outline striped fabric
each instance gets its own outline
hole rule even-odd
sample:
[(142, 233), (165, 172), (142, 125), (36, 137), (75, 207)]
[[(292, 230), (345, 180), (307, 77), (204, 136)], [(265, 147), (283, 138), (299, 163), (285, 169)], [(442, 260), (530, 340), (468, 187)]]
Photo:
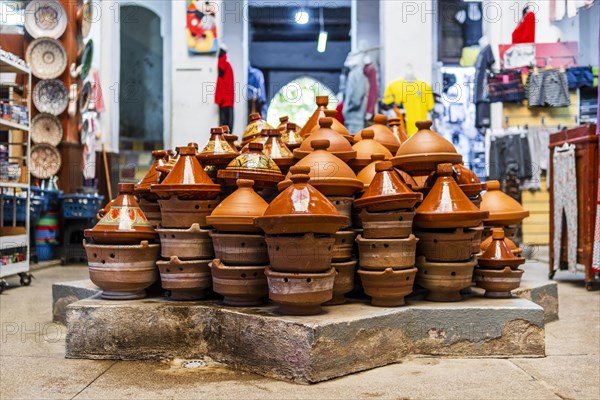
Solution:
[(568, 81), (566, 73), (558, 70), (546, 70), (535, 73), (528, 74), (526, 89), (529, 107), (564, 107), (570, 105), (570, 101), (568, 89)]

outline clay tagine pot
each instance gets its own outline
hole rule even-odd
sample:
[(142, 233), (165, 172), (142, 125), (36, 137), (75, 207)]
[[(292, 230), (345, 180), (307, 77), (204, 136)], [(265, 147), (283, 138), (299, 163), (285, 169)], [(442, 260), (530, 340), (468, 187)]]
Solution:
[(178, 256), (181, 260), (196, 259), (209, 259), (214, 258), (214, 253), (212, 241), (209, 236), (209, 231), (200, 229), (199, 225), (196, 223), (187, 229), (174, 229), (158, 228), (157, 231), (160, 237), (161, 245), (161, 256), (165, 258), (169, 258), (173, 256)]
[(350, 231), (338, 231), (333, 235), (335, 240), (332, 249), (332, 262), (342, 262), (351, 259), (353, 251), (354, 243), (357, 233), (351, 229)]
[[(211, 215), (206, 218), (206, 222), (217, 230), (225, 232), (261, 232), (254, 224), (255, 218), (263, 215), (268, 206), (267, 202), (253, 190), (254, 181), (246, 179), (238, 179), (236, 182), (239, 188), (226, 198), (212, 211)], [(228, 260), (224, 262), (230, 263)]]
[(524, 210), (521, 204), (500, 190), (500, 185), (499, 181), (492, 180), (487, 182), (487, 190), (482, 196), (482, 201), (480, 206), (481, 210), (489, 211), (489, 217), (484, 220), (485, 226), (493, 226), (516, 225), (521, 224), (523, 219), (529, 216), (529, 211)]
[(283, 173), (287, 173), (289, 167), (295, 164), (296, 160), (295, 160), (292, 152), (285, 144), (282, 139), (282, 135), (279, 129), (270, 129), (263, 131), (267, 135), (267, 139), (263, 145), (263, 153), (271, 158), (277, 165)]
[(400, 269), (411, 268), (415, 266), (416, 249), (418, 238), (411, 234), (408, 238), (402, 239), (365, 239), (359, 234), (355, 240), (358, 244), (359, 256), (359, 265), (362, 269), (373, 270), (384, 270), (387, 268)]
[(140, 199), (145, 199), (149, 201), (154, 201), (158, 198), (155, 194), (150, 192), (150, 188), (152, 184), (160, 183), (159, 178), (160, 174), (156, 167), (164, 166), (167, 160), (167, 152), (164, 150), (156, 150), (152, 152), (153, 162), (145, 176), (134, 186), (134, 195)]
[(198, 155), (198, 158), (203, 165), (208, 166), (208, 165), (225, 166), (239, 154), (236, 149), (229, 144), (224, 136), (223, 128), (211, 128), (211, 136), (209, 141), (203, 149)]
[(357, 178), (362, 181), (364, 186), (365, 191), (369, 186), (376, 174), (375, 165), (380, 161), (384, 161), (386, 157), (384, 153), (376, 153), (371, 155), (371, 161), (368, 165), (361, 169), (357, 175)]
[[(504, 241), (509, 249), (515, 256), (520, 257), (522, 253), (522, 249), (515, 244), (515, 242), (508, 238), (505, 233), (505, 236)], [(494, 237), (490, 236), (489, 237), (482, 241), (481, 240), (480, 246), (480, 250), (482, 253), (486, 251), (489, 246), (491, 245), (493, 238)]]
[(405, 305), (405, 296), (409, 295), (413, 290), (417, 268), (412, 268), (396, 270), (388, 268), (382, 271), (372, 271), (360, 269), (358, 271), (365, 293), (371, 297), (371, 303), (373, 306), (388, 307), (395, 307)]
[(293, 236), (267, 236), (266, 238), (271, 270), (279, 272), (304, 273), (319, 273), (326, 272), (331, 268), (332, 252), (335, 239), (329, 236), (316, 236), (312, 233), (308, 233), (301, 237)]
[(350, 161), (349, 164), (355, 171), (359, 171), (372, 162), (372, 155), (377, 154), (383, 154), (385, 160), (389, 160), (392, 158), (392, 154), (385, 146), (374, 140), (374, 130), (366, 129), (361, 131), (362, 139), (356, 142), (352, 147), (357, 153), (356, 158)]
[(168, 198), (172, 196), (176, 196), (180, 199), (185, 200), (199, 200), (214, 199), (220, 192), (221, 186), (214, 183), (206, 173), (204, 169), (196, 157), (197, 151), (193, 146), (188, 146), (179, 149), (179, 157), (172, 169), (164, 180), (159, 184), (153, 184), (151, 187), (151, 192), (155, 193), (161, 198)]
[(307, 273), (298, 274), (294, 273), (276, 272), (269, 268), (264, 269), (268, 280), (269, 294), (269, 298), (279, 305), (278, 310), (281, 314), (288, 315), (314, 315), (319, 314), (322, 310), (321, 305), (333, 298), (333, 288), (336, 272), (334, 268), (324, 273), (317, 273), (313, 274)]
[(363, 238), (370, 239), (406, 238), (412, 233), (412, 227), (415, 211), (394, 211), (370, 213), (366, 209), (362, 209), (360, 216), (362, 221), (363, 231)]
[(333, 299), (323, 304), (328, 306), (333, 305), (338, 305), (346, 303), (346, 299), (344, 295), (354, 289), (354, 281), (357, 262), (355, 259), (350, 261), (333, 263), (331, 264), (332, 268), (335, 268), (336, 274), (333, 287)]
[(226, 168), (218, 171), (218, 177), (230, 185), (234, 185), (237, 179), (249, 179), (254, 180), (256, 187), (272, 187), (285, 178), (276, 163), (268, 156), (262, 153), (263, 145), (259, 143), (252, 142), (243, 150), (241, 154), (229, 163)]
[(313, 113), (309, 119), (300, 131), (300, 135), (304, 138), (308, 136), (311, 132), (314, 127), (318, 124), (319, 119), (326, 117), (324, 112), (327, 108), (329, 101), (329, 96), (316, 96), (316, 100), (317, 108)]
[[(380, 143), (388, 149), (392, 154), (396, 154), (400, 146), (400, 141), (387, 126), (387, 117), (381, 114), (377, 114), (374, 118), (374, 124), (366, 128), (366, 130), (372, 130), (374, 133), (374, 139)], [(361, 132), (354, 136), (355, 142), (362, 140), (364, 137)]]
[(474, 272), (474, 279), (477, 286), (485, 290), (485, 297), (492, 298), (511, 298), (512, 294), (511, 291), (518, 288), (520, 285), (522, 276), (524, 271), (519, 269), (511, 269), (510, 267), (506, 267), (501, 270), (486, 269), (476, 268)]
[(341, 216), (335, 206), (322, 194), (308, 183), (310, 179), (310, 167), (295, 166), (290, 169), (292, 185), (283, 191), (272, 201), (262, 217), (256, 218), (255, 225), (262, 229), (265, 233), (274, 235), (283, 234), (296, 234), (313, 233), (332, 234), (336, 232), (342, 227), (349, 224), (349, 217)]
[(282, 132), (282, 140), (288, 148), (292, 151), (295, 149), (300, 147), (303, 139), (300, 135), (296, 124), (292, 123), (287, 123)]
[(458, 154), (453, 144), (437, 133), (431, 130), (432, 121), (417, 121), (416, 125), (419, 130), (401, 145), (392, 161), (394, 165), (413, 175), (427, 175), (433, 171), (435, 171), (438, 164), (445, 163), (458, 164), (462, 162), (462, 156)]
[[(351, 196), (356, 192), (362, 190), (364, 186), (362, 182), (356, 178), (355, 174), (349, 166), (343, 161), (328, 151), (331, 143), (327, 140), (315, 140), (310, 143), (314, 151), (310, 153), (304, 158), (297, 162), (296, 166), (310, 167), (310, 184), (324, 194), (328, 196)], [(278, 185), (279, 191), (283, 190), (291, 185), (291, 174), (288, 173), (286, 179)]]
[(231, 233), (218, 233), (214, 231), (210, 233), (212, 239), (216, 258), (231, 266), (263, 266), (269, 264), (269, 254), (267, 250), (267, 246), (264, 235), (254, 235), (245, 233), (241, 234)]
[(335, 131), (331, 129), (333, 122), (333, 118), (321, 118), (319, 121), (319, 128), (306, 137), (305, 138), (300, 147), (294, 150), (294, 157), (300, 159), (301, 159), (309, 155), (314, 149), (312, 142), (316, 140), (328, 140), (329, 144), (327, 151), (344, 161), (349, 161), (356, 157), (356, 151), (352, 149), (352, 145), (343, 137)]
[(521, 257), (516, 257), (506, 244), (504, 230), (501, 228), (492, 229), (492, 242), (481, 256), (478, 261), (480, 267), (488, 269), (504, 269), (505, 267), (509, 267), (513, 269), (517, 269), (521, 265), (525, 263), (525, 259)]
[(172, 256), (169, 261), (160, 260), (156, 262), (160, 273), (162, 289), (170, 291), (170, 300), (189, 301), (203, 299), (206, 295), (206, 289), (211, 288), (212, 284), (211, 273), (208, 265), (211, 260), (194, 260), (182, 261), (176, 256)]
[(189, 228), (192, 224), (197, 223), (201, 227), (206, 227), (209, 225), (206, 220), (207, 217), (219, 203), (219, 199), (209, 200), (181, 200), (175, 196), (168, 199), (159, 199), (161, 223), (160, 224), (162, 228)]
[(220, 295), (224, 296), (223, 303), (230, 306), (241, 306), (245, 307), (258, 306), (262, 304), (269, 291), (264, 266), (226, 266), (220, 259), (216, 259), (209, 264), (212, 274), (213, 290)]
[(398, 140), (400, 144), (404, 143), (407, 139), (408, 141), (408, 136), (400, 118), (398, 117), (394, 117), (396, 118), (392, 118), (388, 119), (388, 122), (389, 128)]
[(91, 229), (85, 229), (85, 236), (92, 239), (95, 243), (102, 244), (138, 244), (143, 240), (155, 240), (158, 236), (154, 228), (148, 221), (133, 195), (134, 187), (134, 183), (119, 183), (118, 188), (119, 194), (110, 204), (110, 209), (105, 209), (105, 213), (101, 220)]
[(259, 113), (252, 113), (249, 117), (250, 121), (242, 137), (242, 141), (241, 145), (244, 146), (260, 135), (263, 129), (272, 129), (274, 128), (264, 120), (262, 120)]
[(459, 262), (443, 263), (427, 261), (424, 256), (418, 256), (416, 262), (418, 270), (416, 281), (417, 284), (429, 290), (426, 299), (430, 301), (449, 302), (460, 301), (462, 298), (460, 291), (471, 286), (473, 271), (477, 262), (474, 258), (465, 262)]
[(480, 225), (482, 220), (488, 217), (488, 213), (477, 208), (469, 199), (460, 188), (452, 176), (452, 164), (438, 164), (437, 171), (438, 178), (429, 193), (416, 210), (416, 215), (414, 221), (415, 227), (423, 229), (453, 228), (464, 227), (474, 227)]
[[(332, 124), (331, 129), (335, 131), (341, 135), (347, 140), (351, 143), (353, 143), (354, 139), (352, 135), (347, 129), (337, 118), (337, 110), (329, 109), (324, 110), (325, 117), (332, 118)], [(317, 124), (312, 128), (311, 133), (319, 129), (319, 125)]]
[(355, 207), (360, 208), (365, 208), (371, 212), (396, 210), (413, 208), (417, 202), (421, 201), (422, 197), (421, 193), (414, 192), (405, 184), (400, 176), (394, 169), (391, 162), (387, 161), (376, 163), (376, 174), (368, 189), (364, 193), (360, 199), (355, 200)]
[[(481, 193), (487, 187), (485, 183), (481, 183), (475, 173), (461, 164), (457, 164), (452, 166), (452, 176), (458, 184), (461, 189), (471, 201)], [(427, 178), (420, 191), (426, 196), (434, 185), (438, 177), (437, 171), (433, 171)]]
[(442, 262), (460, 262), (470, 260), (472, 256), (474, 248), (473, 243), (476, 239), (477, 231), (467, 228), (457, 228), (455, 229), (421, 231), (423, 230), (415, 230), (414, 234), (420, 239), (417, 246), (417, 255), (424, 255), (429, 261)]

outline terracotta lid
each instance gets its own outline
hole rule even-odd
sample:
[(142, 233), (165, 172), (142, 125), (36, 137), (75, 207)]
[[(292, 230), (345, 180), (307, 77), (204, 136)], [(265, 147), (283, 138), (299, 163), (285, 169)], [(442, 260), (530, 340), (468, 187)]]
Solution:
[(259, 143), (251, 142), (242, 152), (242, 153), (229, 163), (226, 168), (219, 171), (217, 175), (220, 179), (224, 179), (228, 185), (233, 185), (239, 179), (253, 179), (256, 187), (271, 187), (282, 181), (284, 177), (276, 163), (268, 156), (262, 153), (263, 145)]
[(268, 136), (264, 144), (262, 152), (273, 160), (279, 167), (282, 172), (287, 172), (290, 166), (294, 165), (295, 161), (292, 151), (286, 146), (282, 139), (282, 135), (280, 129), (270, 129), (262, 131)]
[(516, 257), (505, 242), (505, 234), (503, 228), (494, 228), (492, 231), (492, 242), (483, 254), (478, 261), (480, 267), (495, 269), (502, 269), (506, 267), (515, 268), (524, 263), (525, 263), (525, 259), (521, 257)]
[(355, 207), (360, 208), (365, 208), (371, 212), (396, 210), (413, 208), (418, 201), (422, 200), (422, 194), (414, 192), (404, 183), (402, 179), (394, 169), (392, 163), (388, 161), (381, 161), (376, 164), (376, 174), (368, 189), (364, 193), (362, 197), (354, 202)]
[(397, 118), (392, 118), (388, 119), (388, 123), (389, 127), (392, 132), (398, 139), (400, 143), (401, 144), (408, 140), (408, 136), (405, 129), (404, 128), (400, 118), (395, 117)]
[(220, 231), (231, 232), (254, 232), (261, 230), (254, 225), (254, 219), (259, 216), (263, 215), (269, 204), (253, 190), (254, 181), (246, 179), (239, 179), (235, 182), (239, 188), (223, 200), (206, 219), (207, 223), (211, 225)]
[[(475, 173), (461, 164), (453, 165), (453, 171), (452, 176), (457, 182), (459, 186), (468, 197), (471, 198), (477, 197), (487, 187), (485, 183), (481, 183)], [(421, 190), (424, 195), (427, 195), (429, 191), (437, 179), (437, 172), (433, 171), (429, 176), (423, 185)]]
[[(327, 151), (330, 144), (328, 140), (315, 140), (311, 142), (314, 151), (310, 153), (305, 157), (296, 163), (297, 166), (306, 167), (310, 168), (310, 184), (324, 194), (330, 196), (351, 196), (356, 192), (362, 190), (364, 185), (356, 176), (350, 167), (343, 161), (331, 153)], [(292, 184), (291, 177), (291, 173), (287, 173), (286, 180), (277, 185), (280, 192)]]
[(417, 121), (416, 125), (419, 130), (401, 145), (396, 155), (392, 160), (395, 166), (398, 166), (407, 172), (413, 174), (426, 175), (436, 170), (436, 166), (441, 163), (446, 163), (459, 164), (462, 160), (462, 156), (458, 154), (454, 146), (447, 140), (437, 133), (431, 130), (432, 121)]
[(159, 183), (159, 179), (160, 175), (159, 171), (157, 171), (157, 167), (162, 166), (166, 163), (167, 156), (167, 152), (164, 150), (156, 150), (152, 152), (153, 162), (145, 176), (135, 185), (134, 193), (139, 198), (143, 198), (150, 201), (156, 200), (157, 197), (156, 194), (150, 192), (151, 185)]
[(302, 129), (301, 128), (300, 134), (303, 138), (308, 136), (311, 132), (314, 127), (318, 125), (319, 119), (324, 118), (325, 114), (324, 112), (328, 106), (329, 100), (329, 96), (316, 96), (316, 100), (317, 108), (313, 113)]
[(148, 221), (139, 206), (133, 195), (134, 187), (134, 183), (119, 183), (118, 188), (119, 194), (110, 204), (110, 208), (107, 208), (103, 218), (91, 229), (85, 230), (85, 236), (91, 238), (95, 243), (102, 244), (138, 244), (143, 240), (149, 240), (156, 239), (158, 236), (153, 227)]
[[(388, 149), (392, 154), (396, 154), (400, 146), (400, 141), (387, 126), (387, 117), (381, 114), (377, 114), (374, 118), (374, 124), (366, 128), (368, 130), (372, 130), (375, 135), (374, 139), (380, 143)], [(355, 143), (363, 139), (362, 132), (354, 136)]]
[(523, 219), (529, 216), (529, 211), (523, 209), (522, 205), (517, 202), (517, 201), (500, 190), (500, 182), (495, 180), (487, 181), (487, 190), (482, 196), (482, 200), (480, 206), (481, 210), (489, 211), (489, 218), (484, 220), (485, 225), (497, 226), (516, 225), (521, 224)]
[(376, 174), (375, 165), (380, 161), (385, 161), (385, 154), (381, 153), (376, 153), (371, 155), (371, 162), (366, 166), (357, 174), (357, 178), (363, 182), (365, 190), (369, 186)]
[(300, 135), (299, 130), (296, 124), (288, 122), (285, 127), (282, 131), (282, 139), (288, 148), (292, 151), (300, 146), (303, 140), (302, 136)]
[(201, 152), (198, 154), (198, 158), (203, 165), (226, 165), (239, 154), (227, 141), (224, 136), (224, 131), (222, 127), (211, 129), (211, 136), (208, 142)]
[(480, 225), (482, 220), (488, 216), (488, 213), (477, 208), (462, 191), (452, 176), (452, 164), (445, 163), (437, 165), (437, 170), (438, 178), (428, 194), (417, 209), (414, 221), (414, 226), (418, 228), (432, 229), (443, 228), (474, 227)]
[[(512, 240), (506, 237), (505, 236), (504, 241), (509, 249), (515, 256), (519, 256), (521, 254), (522, 250), (522, 249), (517, 246)], [(492, 242), (493, 238), (494, 237), (490, 236), (484, 240), (480, 243), (480, 248), (482, 252), (485, 252)]]
[(313, 149), (311, 143), (314, 140), (328, 140), (330, 143), (328, 151), (343, 160), (348, 161), (356, 157), (356, 151), (352, 149), (351, 144), (343, 137), (333, 130), (331, 128), (333, 122), (333, 118), (321, 118), (319, 121), (320, 128), (313, 132), (307, 137), (304, 140), (299, 148), (294, 151), (294, 157), (301, 159), (311, 153)]
[(278, 126), (279, 129), (284, 128), (289, 121), (289, 117), (287, 115), (279, 118), (280, 124)]
[(213, 183), (196, 157), (196, 150), (193, 146), (181, 147), (179, 153), (179, 157), (172, 169), (164, 180), (159, 184), (152, 184), (151, 191), (162, 198), (168, 198), (175, 195), (181, 199), (214, 199), (220, 192), (221, 186)]
[(350, 166), (355, 169), (361, 169), (368, 165), (371, 161), (371, 155), (378, 153), (384, 154), (386, 160), (390, 160), (393, 156), (391, 152), (383, 145), (375, 140), (374, 141), (375, 132), (371, 129), (366, 129), (360, 132), (362, 139), (354, 144), (352, 148), (357, 151), (357, 155), (355, 159), (349, 162)]
[(242, 145), (244, 145), (251, 141), (260, 135), (263, 129), (270, 129), (274, 128), (265, 121), (261, 119), (260, 114), (256, 113), (252, 113), (249, 118), (250, 120), (242, 137)]
[(398, 173), (405, 183), (406, 184), (412, 189), (410, 190), (416, 191), (419, 186), (419, 184), (415, 178), (415, 177), (396, 167), (395, 166), (394, 170)]
[[(343, 136), (352, 138), (352, 135), (347, 129), (337, 118), (337, 114), (338, 114), (337, 110), (331, 109), (325, 109), (324, 112), (326, 118), (332, 118), (332, 124), (331, 128), (339, 134)], [(319, 129), (319, 125), (315, 124), (311, 131), (311, 133)]]

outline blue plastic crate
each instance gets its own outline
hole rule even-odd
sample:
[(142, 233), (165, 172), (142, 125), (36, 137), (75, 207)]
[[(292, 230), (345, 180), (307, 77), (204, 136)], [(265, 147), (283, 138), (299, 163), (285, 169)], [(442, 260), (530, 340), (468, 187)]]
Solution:
[(52, 260), (54, 255), (55, 245), (56, 244), (42, 243), (36, 243), (35, 248), (36, 246), (36, 254), (39, 262), (40, 261), (45, 261)]
[(95, 195), (95, 196), (88, 195), (73, 194), (69, 195), (64, 195), (60, 197), (62, 204), (62, 211), (65, 219), (89, 219), (94, 218), (101, 207), (104, 196)]
[[(31, 196), (30, 201), (30, 221), (35, 221), (41, 217), (44, 203), (44, 199), (37, 196)], [(16, 201), (16, 222), (25, 222), (26, 218), (26, 198), (17, 196)], [(4, 196), (3, 211), (5, 221), (12, 221), (14, 205), (14, 196)]]
[(59, 190), (47, 190), (36, 187), (31, 187), (32, 196), (37, 196), (42, 198), (44, 202), (43, 208), (43, 212), (52, 211), (57, 211), (60, 207), (60, 196), (64, 193)]

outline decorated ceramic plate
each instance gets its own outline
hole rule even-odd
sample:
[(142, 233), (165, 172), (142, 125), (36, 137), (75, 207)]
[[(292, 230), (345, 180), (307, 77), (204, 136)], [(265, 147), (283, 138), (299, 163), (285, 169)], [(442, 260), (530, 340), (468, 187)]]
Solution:
[(79, 25), (80, 25), (83, 38), (87, 37), (89, 34), (93, 17), (93, 9), (91, 5), (91, 0), (85, 0), (82, 5), (80, 10), (78, 12)]
[(31, 0), (27, 6), (25, 12), (25, 27), (27, 31), (33, 38), (46, 37), (56, 39), (60, 38), (66, 29), (67, 25), (67, 16), (64, 7), (56, 0)]
[(81, 66), (82, 67), (81, 72), (81, 79), (84, 80), (88, 77), (89, 71), (91, 67), (93, 55), (93, 42), (90, 38), (85, 45), (78, 58)]
[(31, 166), (31, 174), (35, 177), (41, 179), (47, 179), (57, 174), (61, 166), (61, 157), (57, 148), (48, 144), (37, 144), (32, 147), (30, 156)]
[(46, 113), (39, 113), (32, 119), (31, 132), (31, 140), (37, 144), (48, 144), (53, 146), (57, 146), (63, 138), (63, 128), (59, 119), (54, 115)]
[(86, 82), (85, 82), (81, 91), (79, 99), (79, 107), (80, 111), (82, 114), (88, 111), (89, 106), (91, 101), (92, 93), (92, 87), (91, 83), (88, 81)]
[(62, 43), (55, 39), (43, 37), (34, 40), (27, 49), (26, 56), (26, 62), (30, 65), (33, 75), (40, 79), (53, 79), (58, 77), (63, 73), (67, 66), (67, 54)]
[(55, 115), (60, 115), (67, 108), (69, 100), (67, 90), (62, 82), (56, 79), (40, 80), (35, 87), (33, 93), (33, 102), (38, 111)]

